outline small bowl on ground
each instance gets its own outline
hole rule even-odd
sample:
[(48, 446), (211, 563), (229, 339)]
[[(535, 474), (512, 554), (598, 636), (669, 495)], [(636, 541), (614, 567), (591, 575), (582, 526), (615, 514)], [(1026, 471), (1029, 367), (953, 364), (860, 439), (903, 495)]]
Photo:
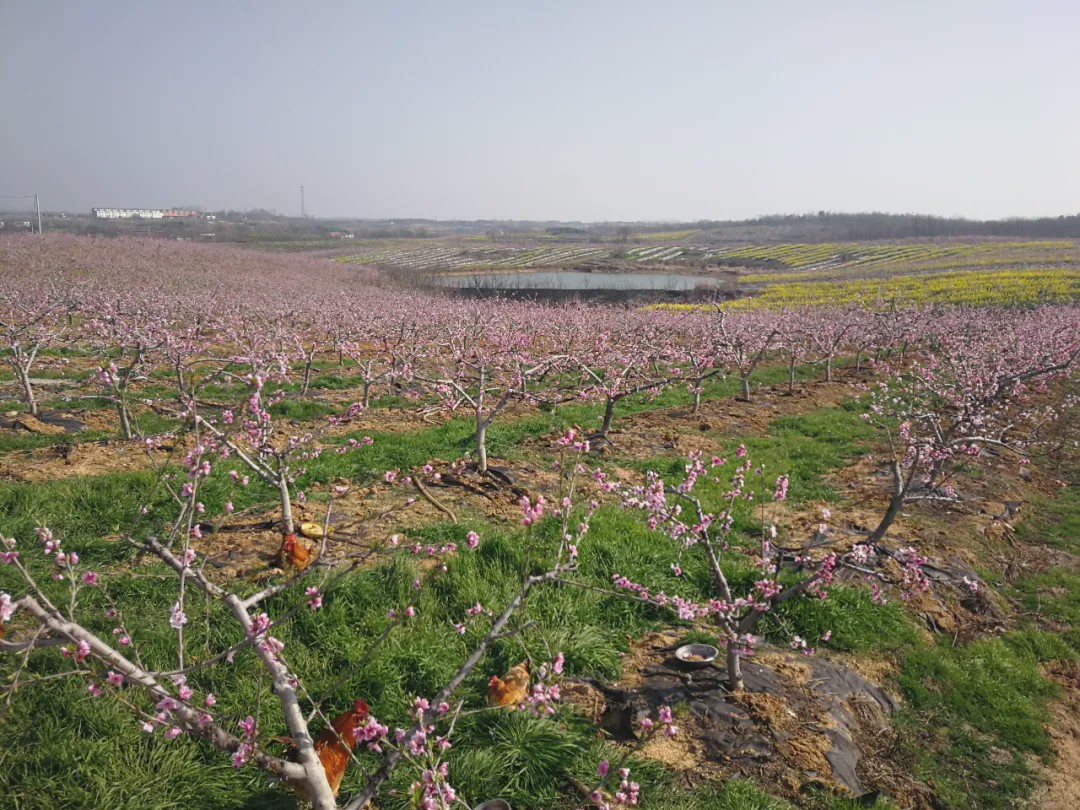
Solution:
[(712, 645), (698, 643), (682, 645), (675, 650), (675, 658), (680, 664), (690, 667), (703, 667), (712, 664), (717, 658), (719, 654), (718, 648)]
[(305, 537), (311, 539), (321, 539), (325, 533), (323, 524), (314, 522), (304, 522), (300, 524), (300, 533)]

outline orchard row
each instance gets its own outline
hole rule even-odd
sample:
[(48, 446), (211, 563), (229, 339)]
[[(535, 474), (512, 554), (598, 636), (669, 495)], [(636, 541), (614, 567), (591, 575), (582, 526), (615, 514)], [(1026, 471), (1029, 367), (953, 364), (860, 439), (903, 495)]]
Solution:
[[(0, 537), (0, 563), (8, 592), (0, 593), (0, 624), (13, 627), (0, 649), (17, 662), (5, 695), (14, 694), (21, 674), (50, 666), (48, 647), (64, 646), (69, 671), (87, 680), (89, 695), (114, 697), (168, 742), (184, 734), (230, 754), (235, 766), (254, 765), (278, 776), (320, 810), (335, 807), (346, 757), (334, 768), (325, 753), (363, 741), (378, 759), (346, 806), (357, 809), (378, 796), (396, 765), (410, 765), (419, 773), (411, 787), (418, 806), (448, 808), (455, 802), (446, 756), (463, 702), (459, 689), (496, 641), (528, 631), (512, 623), (531, 591), (552, 588), (596, 589), (713, 628), (731, 691), (743, 689), (741, 659), (754, 651), (760, 619), (792, 599), (825, 600), (839, 571), (866, 578), (877, 590), (888, 564), (901, 566), (904, 590), (926, 590), (925, 561), (915, 549), (889, 549), (882, 541), (907, 504), (918, 500), (956, 502), (955, 472), (989, 453), (1021, 463), (1060, 435), (1076, 403), (1057, 390), (1080, 360), (1080, 307), (946, 309), (827, 306), (777, 310), (639, 309), (441, 297), (383, 285), (376, 274), (316, 260), (255, 254), (199, 245), (54, 239), (0, 241), (7, 285), (0, 295), (0, 334), (27, 409), (38, 409), (35, 373), (82, 373), (114, 403), (123, 434), (137, 435), (136, 410), (149, 407), (176, 419), (180, 462), (160, 469), (169, 504), (119, 531), (125, 541), (175, 574), (176, 587), (153, 624), (175, 634), (174, 643), (147, 643), (126, 631), (123, 603), (101, 611), (100, 598), (125, 572), (90, 569), (45, 525), (32, 537)], [(293, 519), (298, 477), (323, 450), (319, 427), (275, 416), (276, 402), (310, 395), (313, 375), (328, 363), (344, 365), (358, 382), (356, 401), (326, 421), (379, 420), (371, 399), (388, 392), (469, 416), (475, 432), (474, 474), (488, 476), (487, 430), (512, 410), (592, 400), (602, 407), (595, 434), (570, 430), (553, 442), (560, 453), (557, 497), (522, 496), (520, 522), (530, 550), (512, 594), (499, 604), (473, 605), (457, 620), (468, 646), (446, 681), (417, 697), (396, 733), (374, 719), (391, 710), (385, 703), (344, 715), (320, 750), (309, 729), (325, 702), (357, 698), (307, 686), (319, 673), (282, 640), (284, 623), (329, 605), (353, 568), (305, 573)], [(621, 401), (684, 385), (698, 407), (708, 381), (724, 375), (739, 379), (742, 400), (752, 398), (751, 374), (763, 364), (786, 363), (793, 386), (796, 367), (817, 364), (827, 382), (842, 358), (869, 372), (861, 407), (889, 450), (890, 497), (876, 527), (853, 541), (832, 536), (824, 512), (816, 537), (785, 543), (764, 503), (787, 499), (788, 476), (767, 479), (741, 446), (728, 459), (692, 452), (680, 474), (616, 481), (590, 451), (607, 436)], [(266, 585), (215, 578), (201, 550), (210, 487), (248, 477), (263, 481), (279, 500), (283, 558), (292, 575)], [(635, 513), (672, 549), (677, 594), (611, 570), (599, 584), (587, 574), (601, 562), (589, 527), (603, 497)], [(396, 536), (374, 543), (371, 553), (410, 554), (429, 563), (411, 586), (418, 593), (486, 541), (476, 531), (450, 541), (401, 547)], [(543, 717), (554, 713), (564, 656), (554, 651), (516, 707)], [(275, 755), (258, 725), (260, 703), (276, 702), (297, 750), (293, 761)], [(387, 611), (386, 625), (355, 625), (370, 657), (417, 613), (413, 602)], [(735, 513), (751, 501), (761, 504), (760, 535), (734, 542)], [(624, 773), (609, 807), (636, 803), (636, 789)], [(678, 734), (665, 706), (641, 733)], [(439, 473), (432, 463), (385, 477), (429, 480)], [(680, 579), (682, 567), (692, 565), (704, 576)], [(550, 534), (528, 534), (547, 520)]]

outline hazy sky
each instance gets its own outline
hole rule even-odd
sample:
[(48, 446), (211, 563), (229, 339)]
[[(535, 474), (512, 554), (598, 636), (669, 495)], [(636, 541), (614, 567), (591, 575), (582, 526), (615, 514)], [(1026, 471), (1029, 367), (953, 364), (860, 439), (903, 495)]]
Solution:
[(1053, 215), (1080, 212), (1080, 4), (1074, 0), (740, 0), (652, 0), (366, 2), (197, 0), (0, 0), (0, 194), (40, 193), (46, 209), (88, 210), (91, 206), (200, 206), (210, 209), (262, 207), (299, 213), (299, 185), (305, 184), (308, 212), (320, 216), (633, 220), (738, 218), (777, 212), (880, 210), (980, 217)]

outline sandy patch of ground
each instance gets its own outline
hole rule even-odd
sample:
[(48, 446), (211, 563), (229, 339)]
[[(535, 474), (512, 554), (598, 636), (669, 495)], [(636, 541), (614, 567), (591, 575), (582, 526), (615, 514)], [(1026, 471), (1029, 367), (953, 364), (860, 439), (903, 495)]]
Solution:
[(33, 450), (12, 452), (0, 456), (0, 480), (6, 480), (37, 483), (81, 476), (95, 476), (148, 469), (154, 462), (164, 463), (170, 454), (167, 448), (153, 451), (153, 462), (144, 443), (140, 441), (125, 442), (117, 440), (100, 443), (82, 443), (39, 448)]
[(649, 738), (639, 751), (640, 756), (658, 761), (667, 767), (680, 772), (686, 772), (701, 769), (705, 759), (704, 747), (700, 742), (699, 735), (695, 734), (694, 723), (689, 717), (675, 718), (680, 732), (674, 737), (668, 737), (658, 733)]
[[(410, 530), (457, 518), (457, 522), (479, 517), (494, 525), (516, 526), (521, 519), (520, 500), (526, 494), (533, 500), (541, 493), (550, 501), (557, 499), (559, 483), (557, 473), (522, 462), (500, 465), (500, 477), (468, 471), (452, 472), (448, 463), (433, 459), (434, 471), (441, 475), (440, 481), (424, 475), (424, 487), (430, 499), (413, 484), (376, 482), (359, 488), (341, 480), (311, 486), (307, 503), (293, 502), (294, 525), (311, 522), (322, 525), (327, 515), (328, 495), (330, 508), (325, 564), (348, 565), (360, 560), (369, 565), (378, 558), (371, 552), (386, 548), (391, 535), (399, 535), (399, 546), (408, 546)], [(211, 565), (227, 576), (262, 576), (271, 568), (282, 539), (278, 504), (267, 504), (264, 508), (234, 515), (217, 527), (203, 526), (204, 540), (195, 547), (210, 558)], [(336, 492), (338, 486), (345, 487), (345, 493)], [(529, 482), (527, 489), (517, 481)]]
[(1073, 810), (1080, 807), (1080, 662), (1055, 663), (1048, 668), (1046, 675), (1064, 687), (1064, 695), (1052, 705), (1053, 722), (1048, 727), (1055, 755), (1054, 764), (1042, 771), (1046, 783), (1039, 788), (1033, 798), (1036, 807), (1040, 810)]

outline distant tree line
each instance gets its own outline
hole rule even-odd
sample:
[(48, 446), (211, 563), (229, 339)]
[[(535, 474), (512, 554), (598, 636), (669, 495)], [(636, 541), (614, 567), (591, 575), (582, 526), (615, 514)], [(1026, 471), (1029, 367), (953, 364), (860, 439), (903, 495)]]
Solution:
[(844, 213), (820, 211), (815, 214), (763, 216), (740, 222), (697, 222), (692, 227), (707, 230), (715, 228), (724, 229), (733, 226), (774, 228), (783, 233), (784, 240), (790, 240), (797, 234), (807, 241), (844, 241), (986, 237), (1046, 239), (1057, 238), (1080, 238), (1080, 215), (1036, 218), (1014, 218), (999, 220), (978, 220), (915, 214), (893, 214), (877, 212), (859, 213)]
[[(821, 211), (816, 213), (767, 215), (747, 220), (702, 220), (691, 222), (605, 222), (588, 225), (586, 233), (593, 239), (631, 242), (635, 236), (694, 230), (694, 240), (765, 242), (822, 242), (921, 239), (982, 238), (1039, 239), (1080, 238), (1080, 214), (1038, 218), (1014, 218), (999, 220), (979, 220), (918, 214), (894, 214), (878, 212), (845, 213)], [(547, 232), (562, 231), (570, 232), (577, 229), (548, 227)]]
[(1028, 239), (1080, 239), (1080, 214), (1053, 217), (983, 220), (915, 214), (896, 214), (877, 212), (846, 213), (822, 211), (816, 213), (768, 215), (746, 220), (701, 220), (693, 222), (576, 222), (494, 220), (362, 219), (290, 217), (265, 208), (242, 211), (217, 210), (215, 226), (203, 221), (101, 221), (85, 215), (68, 216), (46, 215), (45, 229), (92, 235), (116, 235), (131, 234), (177, 238), (199, 238), (204, 232), (215, 231), (215, 242), (329, 241), (332, 231), (346, 231), (361, 239), (383, 238), (418, 239), (482, 234), (494, 239), (534, 238), (540, 234), (570, 242), (631, 242), (644, 235), (677, 234), (681, 231), (693, 231), (692, 241), (757, 243), (802, 242), (806, 243), (977, 238)]

